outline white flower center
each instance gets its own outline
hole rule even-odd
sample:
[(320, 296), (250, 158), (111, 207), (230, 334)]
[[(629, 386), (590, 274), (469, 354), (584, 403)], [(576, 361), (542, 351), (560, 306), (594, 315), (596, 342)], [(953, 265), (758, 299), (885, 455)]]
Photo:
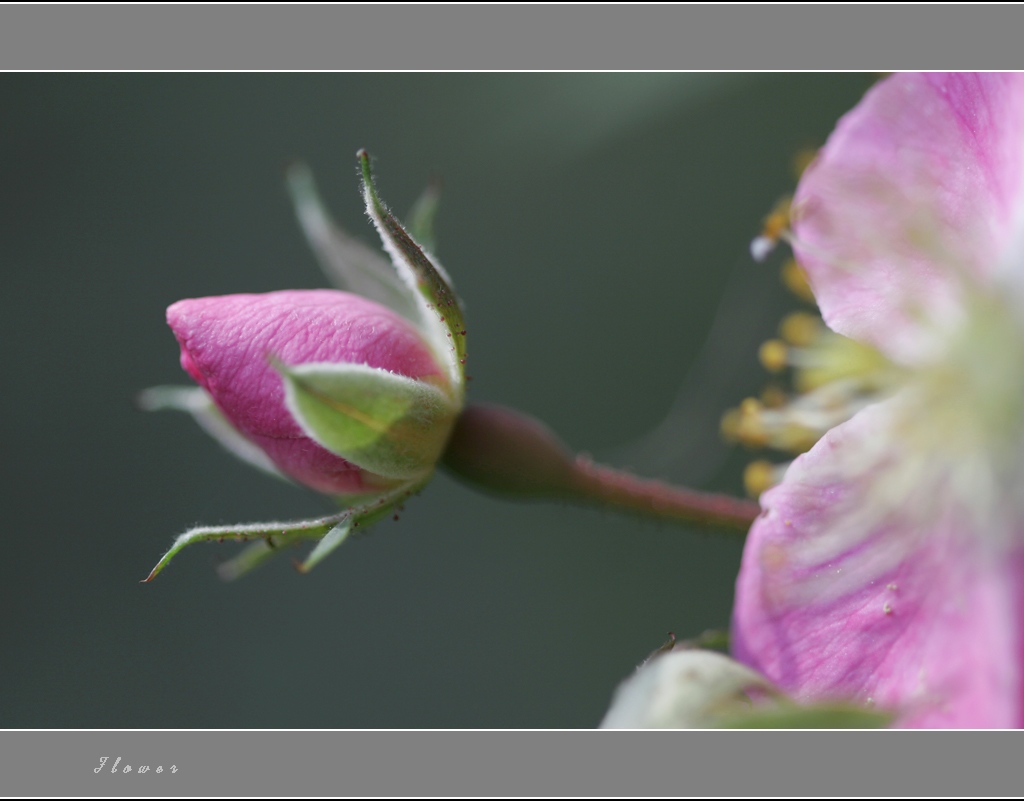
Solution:
[(1020, 314), (1002, 297), (969, 292), (961, 322), (950, 331), (935, 331), (944, 342), (935, 359), (906, 372), (893, 402), (899, 406), (894, 425), (888, 435), (899, 452), (893, 456), (905, 466), (893, 470), (924, 492), (932, 493), (932, 506), (952, 502), (967, 510), (976, 526), (1002, 539), (1010, 534), (1024, 507), (1024, 354), (1024, 330)]
[[(801, 312), (788, 318), (780, 326), (781, 339), (768, 341), (761, 349), (762, 362), (773, 373), (791, 367), (795, 395), (747, 400), (722, 421), (726, 434), (747, 445), (792, 453), (808, 450), (822, 435), (872, 405), (885, 400), (884, 413), (875, 412), (876, 430), (858, 441), (844, 443), (837, 456), (835, 480), (857, 483), (870, 476), (868, 493), (853, 516), (864, 530), (870, 530), (885, 518), (898, 517), (923, 533), (949, 512), (990, 541), (1007, 543), (1024, 515), (1024, 316), (1013, 302), (1014, 293), (1000, 294), (960, 283), (963, 301), (955, 316), (944, 314), (941, 322), (920, 323), (930, 356), (922, 363), (899, 367), (873, 348), (829, 331), (816, 316)], [(781, 480), (787, 465), (756, 460), (747, 470), (747, 487), (754, 496)]]

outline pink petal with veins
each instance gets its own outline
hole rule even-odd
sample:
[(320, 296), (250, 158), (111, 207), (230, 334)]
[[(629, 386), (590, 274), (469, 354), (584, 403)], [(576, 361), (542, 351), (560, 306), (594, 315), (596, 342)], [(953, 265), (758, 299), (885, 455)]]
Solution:
[(1010, 272), (1012, 281), (1024, 286), (1024, 119), (1024, 74), (935, 74), (894, 74), (873, 87), (857, 107), (843, 117), (799, 184), (792, 210), (796, 254), (806, 269), (826, 323), (835, 331), (871, 344), (898, 361), (913, 362), (929, 351), (931, 331), (922, 325), (922, 320), (941, 325), (959, 311), (961, 280), (984, 284), (998, 274)]
[(932, 514), (922, 513), (918, 497), (878, 513), (877, 483), (887, 477), (871, 469), (851, 478), (848, 467), (868, 441), (886, 434), (890, 401), (869, 408), (825, 435), (811, 450), (793, 462), (782, 484), (762, 495), (763, 512), (749, 533), (737, 586), (732, 634), (734, 655), (801, 701), (854, 700), (897, 711), (899, 725), (917, 727), (1016, 727), (1023, 724), (1021, 667), (1024, 643), (1024, 551), (1006, 555), (985, 547), (968, 511), (941, 497), (931, 497)]
[(383, 480), (334, 455), (305, 435), (285, 407), (282, 380), (266, 359), (270, 353), (290, 366), (316, 362), (367, 364), (415, 379), (433, 377), (443, 381), (443, 373), (426, 342), (409, 322), (377, 303), (355, 295), (332, 290), (290, 290), (259, 295), (245, 294), (182, 300), (167, 308), (167, 320), (181, 346), (181, 366), (209, 393), (225, 416), (242, 434), (266, 452), (280, 470), (297, 481), (327, 494), (356, 494), (378, 488)]

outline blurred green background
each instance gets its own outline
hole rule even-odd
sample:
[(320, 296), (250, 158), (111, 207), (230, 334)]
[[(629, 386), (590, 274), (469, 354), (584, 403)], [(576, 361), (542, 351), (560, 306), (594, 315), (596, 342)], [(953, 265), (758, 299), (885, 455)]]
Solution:
[(324, 498), (270, 479), (231, 459), (185, 416), (135, 411), (133, 395), (150, 384), (187, 383), (163, 309), (183, 297), (324, 285), (283, 192), (283, 166), (294, 156), (308, 161), (339, 223), (375, 243), (358, 191), (355, 151), (371, 150), (382, 195), (401, 215), (434, 174), (445, 180), (438, 229), (440, 254), (462, 295), (467, 313), (471, 399), (506, 403), (542, 418), (577, 449), (644, 474), (738, 494), (746, 456), (718, 442), (719, 415), (766, 382), (755, 352), (793, 302), (777, 280), (781, 253), (755, 266), (747, 245), (777, 197), (793, 189), (792, 158), (802, 147), (817, 146), (874, 79), (862, 74), (9, 74), (0, 76), (0, 268), (5, 387), (2, 397), (4, 555), (1, 564), (0, 727), (281, 728), (591, 727), (601, 719), (616, 684), (673, 630), (680, 638), (727, 625), (741, 544), (684, 528), (551, 504), (515, 504), (479, 495), (442, 474), (393, 522), (348, 543), (308, 576), (299, 576), (284, 557), (233, 585), (219, 582), (212, 567), (238, 546), (194, 545), (150, 586), (139, 583), (175, 536), (189, 526), (314, 516), (331, 510)]

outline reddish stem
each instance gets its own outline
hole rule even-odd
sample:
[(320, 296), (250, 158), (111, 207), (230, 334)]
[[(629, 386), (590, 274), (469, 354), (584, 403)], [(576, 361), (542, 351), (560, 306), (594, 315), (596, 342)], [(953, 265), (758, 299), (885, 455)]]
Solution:
[(657, 480), (640, 478), (631, 474), (592, 462), (584, 457), (577, 457), (575, 461), (576, 488), (579, 500), (600, 506), (633, 512), (658, 519), (669, 519), (701, 525), (735, 529), (745, 532), (760, 513), (760, 507), (754, 502), (725, 495), (699, 491), (672, 485)]

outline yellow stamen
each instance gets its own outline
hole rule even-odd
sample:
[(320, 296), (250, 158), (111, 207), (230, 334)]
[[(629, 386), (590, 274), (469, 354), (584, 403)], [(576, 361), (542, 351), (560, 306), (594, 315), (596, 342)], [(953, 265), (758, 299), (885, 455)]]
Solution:
[(788, 195), (777, 201), (771, 212), (764, 218), (761, 234), (752, 241), (750, 246), (752, 257), (757, 261), (763, 261), (779, 242), (788, 232), (790, 216), (789, 217), (791, 199)]
[(832, 387), (790, 400), (779, 387), (769, 387), (765, 393), (764, 402), (749, 397), (737, 408), (728, 411), (722, 418), (721, 431), (726, 439), (754, 449), (767, 447), (796, 454), (809, 450), (826, 430), (850, 416), (855, 399), (830, 391)]
[(741, 404), (737, 412), (734, 438), (748, 447), (763, 447), (769, 443), (768, 433), (764, 428), (762, 416), (763, 407), (757, 399), (747, 398)]
[(802, 300), (811, 303), (815, 303), (815, 298), (812, 291), (805, 270), (793, 259), (788, 259), (783, 265), (781, 273), (783, 284), (795, 295)]
[(756, 499), (764, 492), (776, 484), (775, 475), (775, 466), (767, 460), (755, 460), (747, 465), (743, 474), (744, 488), (749, 496)]
[(763, 219), (762, 236), (773, 242), (777, 242), (787, 230), (789, 225), (791, 197), (786, 196), (777, 201), (771, 212)]
[(803, 148), (796, 153), (791, 161), (791, 165), (795, 179), (799, 179), (805, 170), (807, 169), (817, 156), (818, 152), (817, 148)]
[(775, 449), (797, 454), (808, 451), (824, 433), (800, 424), (789, 421), (780, 426), (772, 434), (770, 438), (770, 444)]
[(723, 420), (723, 429), (733, 440), (751, 448), (771, 447), (778, 450), (795, 453), (800, 453), (809, 449), (817, 440), (823, 432), (787, 411), (785, 407), (777, 410), (767, 409), (756, 399), (747, 398), (739, 408), (728, 413)]
[(757, 399), (748, 397), (740, 404), (740, 413), (746, 416), (755, 415), (760, 411), (761, 405)]
[(755, 460), (745, 467), (743, 478), (744, 486), (747, 494), (756, 499), (764, 492), (781, 483), (791, 462), (776, 463), (766, 460)]
[(741, 417), (739, 409), (733, 409), (727, 410), (720, 421), (720, 431), (724, 439), (730, 442), (734, 442), (738, 441)]
[(782, 341), (778, 339), (772, 339), (765, 342), (760, 346), (759, 353), (759, 360), (766, 370), (773, 373), (778, 373), (786, 367), (787, 363), (788, 349), (786, 344)]
[(779, 332), (782, 339), (791, 346), (804, 347), (811, 345), (825, 330), (819, 316), (805, 312), (794, 312), (784, 318), (779, 327)]
[(784, 390), (776, 384), (768, 384), (762, 391), (760, 400), (767, 409), (775, 409), (780, 408), (787, 403), (788, 398)]
[(882, 388), (891, 376), (893, 368), (891, 364), (879, 351), (872, 347), (824, 329), (809, 347), (794, 352), (792, 362), (797, 367), (795, 385), (799, 392), (806, 392), (842, 379), (857, 378), (863, 390), (873, 391)]
[[(779, 325), (779, 338), (766, 340), (759, 348), (759, 360), (768, 372), (779, 373), (791, 366), (795, 394), (791, 396), (779, 385), (768, 385), (759, 399), (749, 397), (722, 417), (721, 430), (726, 439), (754, 449), (767, 448), (797, 454), (807, 451), (829, 430), (849, 419), (860, 410), (888, 394), (900, 381), (901, 371), (876, 349), (835, 333), (826, 327), (819, 315), (807, 312), (796, 312), (785, 317)], [(783, 197), (764, 219), (761, 234), (751, 244), (751, 253), (757, 261), (763, 260), (781, 240), (790, 240), (790, 197)], [(755, 497), (781, 480), (787, 466), (756, 459), (745, 469), (744, 482), (748, 493)], [(781, 271), (782, 282), (794, 295), (810, 304), (816, 303), (805, 269), (791, 257), (784, 264)], [(808, 167), (817, 155), (814, 150), (803, 150), (794, 159), (794, 169), (799, 173)]]

